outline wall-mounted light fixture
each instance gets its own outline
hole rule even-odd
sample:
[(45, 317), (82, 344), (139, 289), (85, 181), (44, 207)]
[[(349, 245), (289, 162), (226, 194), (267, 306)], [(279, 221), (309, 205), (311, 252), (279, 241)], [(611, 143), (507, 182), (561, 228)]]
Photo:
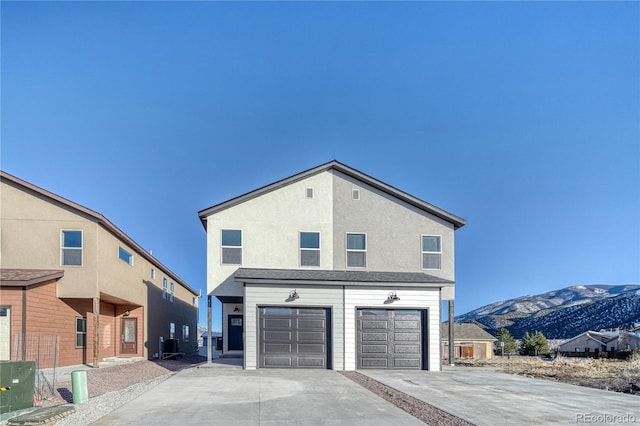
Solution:
[(294, 290), (290, 292), (289, 297), (290, 300), (295, 300), (299, 299), (300, 296), (298, 295), (297, 290), (294, 289)]
[(393, 292), (389, 292), (386, 303), (392, 303), (398, 301), (400, 301), (400, 298), (397, 296), (396, 291), (391, 291)]
[(123, 317), (127, 317), (130, 316), (131, 312), (130, 314), (130, 310), (126, 310), (123, 314)]
[(234, 312), (236, 313), (240, 311), (238, 306), (236, 305), (234, 308)]

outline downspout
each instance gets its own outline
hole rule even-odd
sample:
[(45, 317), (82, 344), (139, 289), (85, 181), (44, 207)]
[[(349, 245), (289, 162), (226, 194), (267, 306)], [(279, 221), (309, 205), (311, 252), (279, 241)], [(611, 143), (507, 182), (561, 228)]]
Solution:
[(93, 368), (99, 368), (99, 327), (100, 305), (100, 297), (94, 297), (93, 300), (94, 330), (93, 347)]
[(454, 366), (454, 357), (455, 353), (454, 342), (454, 300), (449, 300), (448, 303), (449, 328), (449, 334), (448, 338), (449, 342), (449, 365)]
[(27, 287), (23, 285), (22, 290), (22, 332), (22, 338), (21, 353), (22, 361), (26, 361), (26, 348), (27, 326), (26, 328), (27, 322)]

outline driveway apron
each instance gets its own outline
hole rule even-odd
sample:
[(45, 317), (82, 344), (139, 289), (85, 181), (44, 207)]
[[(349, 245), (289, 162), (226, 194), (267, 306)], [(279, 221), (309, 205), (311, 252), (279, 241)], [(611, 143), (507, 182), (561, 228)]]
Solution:
[(524, 425), (597, 423), (602, 424), (640, 424), (640, 396), (631, 395), (555, 382), (501, 373), (489, 368), (453, 367), (440, 372), (398, 370), (360, 370), (359, 372), (387, 385), (477, 425)]
[(328, 370), (304, 370), (266, 369), (247, 371), (235, 366), (212, 364), (182, 371), (98, 421), (95, 425), (218, 425), (399, 425), (424, 425), (420, 421), (334, 371)]

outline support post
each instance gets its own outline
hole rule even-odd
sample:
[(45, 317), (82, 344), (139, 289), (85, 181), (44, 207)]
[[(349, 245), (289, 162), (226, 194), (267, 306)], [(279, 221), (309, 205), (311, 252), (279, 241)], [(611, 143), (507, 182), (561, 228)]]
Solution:
[(93, 314), (94, 318), (93, 323), (94, 328), (93, 333), (93, 368), (99, 368), (99, 332), (100, 302), (100, 297), (93, 297)]
[(448, 312), (449, 334), (448, 338), (449, 342), (449, 365), (454, 365), (455, 348), (454, 345), (454, 300), (448, 300)]
[(212, 306), (211, 295), (207, 295), (207, 363), (210, 364), (212, 363)]

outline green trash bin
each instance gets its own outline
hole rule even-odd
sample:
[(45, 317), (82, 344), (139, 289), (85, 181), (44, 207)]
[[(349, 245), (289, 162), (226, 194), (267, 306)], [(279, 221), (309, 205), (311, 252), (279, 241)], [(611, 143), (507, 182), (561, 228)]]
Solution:
[(35, 362), (31, 361), (0, 361), (0, 414), (33, 407), (35, 384)]
[(71, 373), (72, 378), (72, 382), (73, 404), (82, 404), (88, 402), (88, 397), (87, 376), (86, 371), (82, 370), (78, 370)]

